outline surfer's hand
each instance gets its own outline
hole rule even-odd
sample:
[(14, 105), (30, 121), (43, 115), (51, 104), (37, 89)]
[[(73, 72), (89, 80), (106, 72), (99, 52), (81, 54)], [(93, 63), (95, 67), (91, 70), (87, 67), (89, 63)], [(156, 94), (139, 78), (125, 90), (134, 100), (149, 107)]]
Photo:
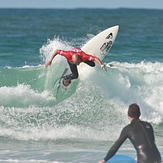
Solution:
[(101, 65), (101, 68), (107, 72), (107, 68), (106, 70), (105, 65)]
[(104, 163), (105, 161), (106, 160), (101, 160), (97, 163)]
[(47, 68), (50, 64), (51, 66), (51, 61), (49, 61), (45, 63), (45, 67)]

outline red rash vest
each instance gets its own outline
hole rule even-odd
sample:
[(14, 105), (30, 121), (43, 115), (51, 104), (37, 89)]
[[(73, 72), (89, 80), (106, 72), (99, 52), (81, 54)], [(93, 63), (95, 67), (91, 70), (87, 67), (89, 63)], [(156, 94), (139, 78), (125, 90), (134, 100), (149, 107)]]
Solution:
[(76, 49), (68, 50), (58, 50), (58, 54), (62, 55), (63, 56), (70, 62), (72, 62), (72, 57), (74, 54), (78, 54), (81, 58), (81, 62), (83, 62), (87, 60), (91, 61), (95, 61), (95, 56), (93, 56), (89, 54), (87, 54), (84, 52), (79, 48), (74, 48)]

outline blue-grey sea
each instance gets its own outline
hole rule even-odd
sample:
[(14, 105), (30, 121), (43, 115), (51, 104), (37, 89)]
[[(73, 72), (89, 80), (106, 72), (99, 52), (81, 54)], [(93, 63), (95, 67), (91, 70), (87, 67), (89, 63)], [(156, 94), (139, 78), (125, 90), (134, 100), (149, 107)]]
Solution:
[[(108, 150), (118, 137), (122, 128), (129, 123), (127, 116), (127, 112), (128, 106), (132, 103), (137, 103), (141, 109), (141, 119), (152, 123), (155, 133), (156, 143), (163, 158), (163, 10), (129, 9), (122, 8), (120, 9), (14, 9), (0, 9), (0, 162), (5, 163), (95, 163), (104, 158)], [(103, 61), (106, 65), (108, 71), (104, 72), (98, 65), (94, 68), (87, 68), (73, 84), (71, 88), (58, 101), (55, 96), (54, 83), (61, 74), (65, 67), (64, 60), (56, 57), (52, 65), (48, 68), (44, 67), (45, 62), (49, 59), (52, 53), (56, 49), (69, 49), (75, 47), (81, 47), (90, 39), (100, 32), (115, 25), (119, 25), (119, 31), (113, 46)], [(136, 152), (131, 143), (127, 140), (119, 149), (118, 153), (128, 155), (134, 158), (136, 157)], [(114, 67), (109, 67), (110, 63)]]

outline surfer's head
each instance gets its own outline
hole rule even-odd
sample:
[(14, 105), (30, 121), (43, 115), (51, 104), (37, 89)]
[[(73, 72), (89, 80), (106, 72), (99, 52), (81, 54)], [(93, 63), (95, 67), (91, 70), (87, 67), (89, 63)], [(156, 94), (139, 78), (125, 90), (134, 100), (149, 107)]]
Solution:
[(72, 61), (75, 65), (79, 65), (81, 62), (81, 58), (78, 54), (74, 54), (72, 57)]
[(139, 106), (135, 103), (134, 103), (130, 105), (128, 109), (128, 116), (135, 119), (139, 119), (140, 115), (140, 110)]

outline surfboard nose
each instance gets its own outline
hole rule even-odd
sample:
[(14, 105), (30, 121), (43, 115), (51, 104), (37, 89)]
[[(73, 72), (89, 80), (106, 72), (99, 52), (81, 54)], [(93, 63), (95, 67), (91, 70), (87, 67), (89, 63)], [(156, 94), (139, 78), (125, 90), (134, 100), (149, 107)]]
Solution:
[(118, 32), (119, 28), (119, 25), (118, 25), (111, 27), (113, 31), (114, 30)]

